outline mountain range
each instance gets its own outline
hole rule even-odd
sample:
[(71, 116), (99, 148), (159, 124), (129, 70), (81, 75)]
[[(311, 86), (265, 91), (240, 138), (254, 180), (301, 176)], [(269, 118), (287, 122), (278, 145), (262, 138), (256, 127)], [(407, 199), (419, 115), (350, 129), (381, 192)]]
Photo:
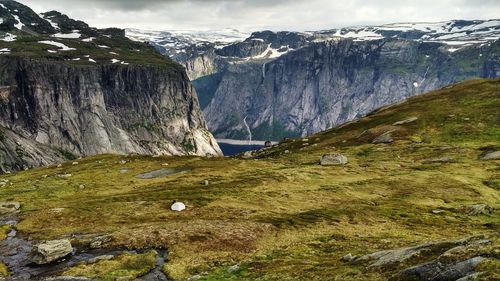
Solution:
[(245, 35), (236, 31), (198, 33), (127, 30), (126, 34), (130, 39), (150, 42), (163, 54), (183, 64), (196, 89), (209, 128), (218, 138), (279, 140), (284, 137), (305, 136), (362, 117), (378, 107), (400, 101), (406, 98), (474, 77), (494, 78), (500, 76), (500, 51), (499, 47), (500, 29), (500, 20), (455, 20), (450, 22), (427, 23), (402, 23), (377, 26), (355, 27), (309, 32), (280, 32), (264, 31), (251, 33), (245, 40), (240, 39)]

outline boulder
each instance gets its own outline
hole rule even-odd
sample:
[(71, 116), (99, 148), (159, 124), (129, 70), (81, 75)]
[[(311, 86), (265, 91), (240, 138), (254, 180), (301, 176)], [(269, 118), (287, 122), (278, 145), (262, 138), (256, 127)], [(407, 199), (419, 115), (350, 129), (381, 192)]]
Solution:
[(3, 215), (13, 213), (17, 213), (20, 209), (20, 203), (18, 202), (11, 201), (9, 202), (0, 202), (0, 215)]
[(418, 257), (427, 252), (431, 252), (439, 250), (445, 251), (462, 243), (461, 241), (446, 241), (442, 242), (434, 242), (420, 245), (412, 247), (381, 251), (366, 255), (356, 259), (356, 262), (368, 262), (367, 270), (376, 270), (396, 266), (411, 259)]
[(171, 209), (172, 211), (176, 211), (181, 212), (179, 211), (184, 211), (186, 208), (185, 204), (181, 202), (176, 202), (172, 204)]
[(372, 143), (375, 144), (392, 143), (393, 141), (392, 135), (392, 131), (388, 131), (390, 132), (386, 132), (381, 135), (380, 135), (374, 139), (373, 139)]
[(350, 262), (356, 259), (357, 258), (350, 253), (348, 254), (344, 256), (343, 256), (341, 260), (345, 262)]
[(434, 261), (409, 268), (401, 271), (389, 280), (400, 281), (408, 280), (435, 281), (454, 281), (475, 273), (475, 268), (485, 259), (481, 257), (476, 257), (453, 264), (443, 264), (438, 261)]
[(475, 216), (484, 214), (486, 215), (491, 214), (494, 212), (494, 208), (486, 204), (475, 204), (467, 207), (465, 209), (466, 214), (470, 216)]
[(47, 241), (34, 246), (30, 254), (30, 261), (39, 265), (46, 264), (56, 261), (72, 253), (73, 252), (73, 248), (70, 241), (66, 239), (59, 240)]
[(413, 117), (400, 121), (396, 122), (393, 124), (394, 126), (403, 125), (407, 124), (412, 123), (418, 120), (418, 117)]
[(347, 157), (341, 154), (326, 154), (322, 156), (320, 160), (320, 164), (323, 166), (333, 166), (344, 165), (348, 163), (348, 161)]
[(480, 157), (480, 160), (500, 160), (500, 151), (493, 151), (495, 152), (491, 152), (487, 153)]

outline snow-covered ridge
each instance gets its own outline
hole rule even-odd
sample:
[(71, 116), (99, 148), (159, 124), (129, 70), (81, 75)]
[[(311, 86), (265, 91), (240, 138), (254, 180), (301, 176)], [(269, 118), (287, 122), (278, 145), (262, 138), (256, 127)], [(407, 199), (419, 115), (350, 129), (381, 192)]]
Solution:
[(150, 42), (158, 44), (164, 47), (181, 51), (193, 45), (198, 46), (206, 44), (213, 44), (217, 49), (235, 42), (243, 41), (251, 35), (234, 29), (229, 29), (217, 31), (158, 31), (150, 30), (126, 29), (126, 36), (132, 40), (143, 42)]
[[(500, 20), (457, 20), (442, 22), (404, 23), (395, 23), (376, 26), (360, 26), (326, 30), (303, 32), (288, 32), (307, 37), (307, 42), (318, 42), (348, 38), (357, 41), (379, 40), (386, 38), (397, 38), (427, 42), (439, 42), (449, 46), (450, 52), (458, 50), (466, 46), (485, 43), (500, 39)], [(211, 49), (217, 50), (236, 43), (252, 41), (267, 44), (271, 43), (264, 38), (260, 38), (256, 33), (250, 34), (231, 29), (220, 31), (157, 31), (133, 29), (126, 29), (126, 36), (133, 40), (151, 43), (162, 49), (165, 54), (175, 58), (184, 56), (201, 55)], [(276, 58), (293, 49), (287, 50), (285, 43), (282, 49), (270, 47), (260, 55), (242, 59)]]

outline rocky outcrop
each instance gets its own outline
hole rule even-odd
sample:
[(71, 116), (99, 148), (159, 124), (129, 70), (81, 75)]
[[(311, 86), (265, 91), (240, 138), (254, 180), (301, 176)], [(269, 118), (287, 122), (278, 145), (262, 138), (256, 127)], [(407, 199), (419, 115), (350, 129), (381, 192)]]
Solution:
[(15, 170), (52, 163), (68, 158), (106, 153), (131, 153), (165, 155), (221, 155), (219, 147), (206, 127), (195, 92), (182, 68), (170, 65), (162, 66), (122, 65), (73, 65), (60, 62), (14, 57), (0, 57), (0, 167), (2, 171)]

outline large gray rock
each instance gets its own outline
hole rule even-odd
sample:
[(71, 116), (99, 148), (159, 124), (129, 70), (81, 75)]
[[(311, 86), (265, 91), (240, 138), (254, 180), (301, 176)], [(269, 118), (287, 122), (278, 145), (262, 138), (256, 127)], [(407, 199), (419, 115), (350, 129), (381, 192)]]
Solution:
[(464, 261), (452, 264), (444, 264), (437, 261), (419, 265), (403, 270), (396, 275), (390, 280), (399, 281), (413, 280), (418, 281), (455, 281), (459, 279), (475, 273), (475, 268), (485, 259), (481, 257), (475, 257)]
[(320, 164), (323, 166), (335, 166), (344, 165), (348, 163), (348, 161), (347, 157), (341, 154), (325, 154), (327, 155), (323, 155), (320, 159)]
[(70, 241), (66, 239), (61, 240), (55, 240), (43, 242), (33, 247), (33, 248), (30, 254), (30, 261), (39, 265), (46, 264), (56, 261), (72, 253), (73, 249)]
[(442, 242), (434, 242), (420, 245), (412, 247), (403, 248), (391, 250), (386, 250), (377, 252), (359, 257), (355, 262), (368, 263), (367, 270), (374, 270), (392, 267), (400, 264), (427, 252), (431, 252), (439, 250), (444, 252), (449, 249), (464, 243), (463, 241), (446, 241)]

